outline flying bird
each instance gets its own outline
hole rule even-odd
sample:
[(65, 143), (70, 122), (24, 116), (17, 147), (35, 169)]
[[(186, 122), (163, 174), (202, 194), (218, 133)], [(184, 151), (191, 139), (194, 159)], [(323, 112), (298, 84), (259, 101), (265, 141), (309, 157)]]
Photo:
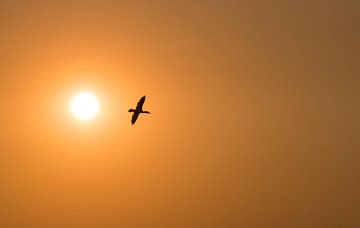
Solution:
[(129, 109), (128, 112), (133, 112), (132, 119), (131, 121), (132, 125), (135, 124), (135, 123), (137, 119), (140, 114), (141, 113), (145, 113), (149, 114), (151, 112), (145, 111), (143, 111), (143, 105), (145, 101), (146, 97), (147, 96), (142, 96), (144, 97), (141, 97), (137, 104), (136, 109)]

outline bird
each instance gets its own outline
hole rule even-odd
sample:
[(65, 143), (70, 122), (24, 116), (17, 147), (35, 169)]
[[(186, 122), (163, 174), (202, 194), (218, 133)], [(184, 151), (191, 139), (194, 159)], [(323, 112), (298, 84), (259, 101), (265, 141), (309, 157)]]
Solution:
[(146, 97), (147, 96), (142, 96), (138, 102), (136, 107), (137, 108), (133, 109), (132, 108), (127, 111), (129, 112), (133, 112), (132, 118), (131, 121), (132, 125), (135, 124), (135, 123), (137, 119), (141, 112), (142, 113), (150, 114), (150, 112), (148, 111), (143, 111), (143, 105), (145, 101)]

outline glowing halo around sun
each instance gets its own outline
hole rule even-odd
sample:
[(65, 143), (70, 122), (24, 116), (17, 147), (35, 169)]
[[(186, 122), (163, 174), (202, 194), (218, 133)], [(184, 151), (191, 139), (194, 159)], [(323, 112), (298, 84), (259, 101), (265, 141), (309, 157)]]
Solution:
[(86, 92), (82, 92), (75, 96), (73, 98), (71, 102), (71, 111), (73, 115), (77, 118), (82, 121), (87, 121), (95, 118), (99, 110), (99, 104), (98, 100), (96, 96), (90, 93)]

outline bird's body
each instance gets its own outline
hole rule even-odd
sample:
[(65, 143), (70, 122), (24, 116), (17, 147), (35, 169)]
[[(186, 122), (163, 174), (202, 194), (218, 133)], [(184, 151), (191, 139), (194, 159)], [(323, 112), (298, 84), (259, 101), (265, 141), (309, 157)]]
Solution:
[(129, 109), (128, 113), (129, 112), (133, 112), (131, 123), (134, 124), (135, 124), (136, 121), (138, 117), (141, 113), (145, 113), (147, 114), (151, 113), (147, 111), (143, 111), (143, 105), (145, 101), (146, 97), (147, 96), (142, 96), (144, 97), (141, 97), (137, 104), (136, 109)]

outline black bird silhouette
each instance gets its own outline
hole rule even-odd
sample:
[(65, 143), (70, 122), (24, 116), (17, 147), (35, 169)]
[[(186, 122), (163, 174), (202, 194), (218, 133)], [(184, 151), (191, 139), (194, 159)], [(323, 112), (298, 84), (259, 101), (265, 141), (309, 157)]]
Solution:
[(145, 101), (146, 97), (147, 96), (142, 96), (144, 97), (141, 97), (137, 104), (136, 109), (129, 109), (128, 112), (133, 112), (131, 123), (134, 124), (135, 124), (136, 121), (140, 113), (145, 113), (149, 114), (151, 112), (145, 111), (143, 111), (143, 105)]

